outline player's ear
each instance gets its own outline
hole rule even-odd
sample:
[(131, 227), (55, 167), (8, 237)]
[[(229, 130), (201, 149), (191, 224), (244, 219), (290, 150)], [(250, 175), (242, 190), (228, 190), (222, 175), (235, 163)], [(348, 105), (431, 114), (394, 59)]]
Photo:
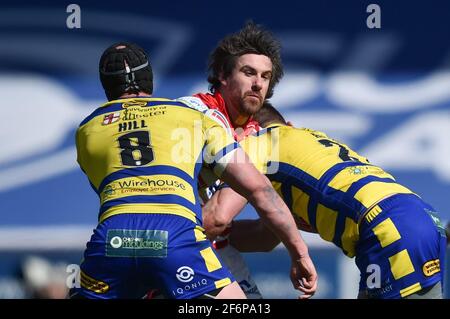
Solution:
[(219, 76), (219, 80), (221, 84), (222, 85), (226, 86), (227, 85), (227, 81), (223, 74), (223, 72), (220, 72)]
[(286, 125), (287, 124), (289, 126), (293, 127), (294, 126), (292, 122), (291, 121), (287, 121)]

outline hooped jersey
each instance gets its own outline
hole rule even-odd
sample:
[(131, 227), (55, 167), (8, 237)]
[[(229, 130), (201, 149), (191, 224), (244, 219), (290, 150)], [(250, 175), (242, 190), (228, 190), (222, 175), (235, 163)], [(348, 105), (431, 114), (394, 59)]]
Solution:
[(76, 138), (78, 161), (100, 199), (99, 222), (115, 214), (130, 213), (167, 213), (181, 215), (197, 223), (201, 223), (201, 210), (197, 195), (197, 177), (202, 167), (210, 167), (219, 178), (225, 168), (232, 153), (239, 146), (222, 126), (205, 114), (180, 101), (158, 98), (132, 98), (107, 102), (82, 121), (77, 131)]
[(305, 128), (299, 129), (283, 125), (272, 125), (241, 141), (241, 145), (261, 172), (267, 175), (275, 189), (283, 199), (293, 214), (299, 217), (325, 240), (332, 242), (342, 249), (347, 256), (351, 257), (355, 256), (355, 245), (359, 239), (358, 222), (365, 212), (381, 200), (392, 194), (406, 193), (412, 193), (408, 188), (396, 183), (395, 178), (378, 167), (370, 164), (366, 158), (359, 155), (347, 146), (332, 139), (323, 133)]

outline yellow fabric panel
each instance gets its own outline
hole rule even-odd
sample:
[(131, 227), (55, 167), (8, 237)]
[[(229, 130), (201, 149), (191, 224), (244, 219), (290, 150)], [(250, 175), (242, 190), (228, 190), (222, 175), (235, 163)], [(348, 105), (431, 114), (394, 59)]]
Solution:
[[(280, 132), (280, 149), (279, 153), (281, 162), (288, 163), (301, 169), (316, 179), (320, 179), (331, 167), (344, 161), (339, 156), (340, 146), (334, 145), (327, 147), (320, 143), (321, 140), (334, 141), (332, 142), (339, 143), (321, 132), (304, 128), (299, 129), (286, 126), (282, 126), (278, 129)], [(362, 163), (368, 163), (367, 159), (359, 155), (355, 152), (348, 148), (345, 144), (338, 143), (349, 151), (349, 156), (359, 159)]]
[(400, 184), (392, 183), (376, 182), (372, 182), (367, 184), (363, 187), (355, 194), (354, 198), (358, 200), (362, 204), (366, 207), (371, 207), (382, 199), (390, 195), (395, 194), (406, 194), (413, 193), (408, 189)]
[(215, 285), (216, 289), (218, 289), (226, 286), (230, 284), (231, 284), (231, 282), (230, 278), (225, 278), (217, 281), (215, 281)]
[(106, 185), (100, 197), (102, 204), (107, 201), (116, 199), (127, 196), (144, 195), (158, 195), (175, 194), (184, 198), (195, 205), (196, 200), (192, 186), (183, 179), (173, 175), (151, 175), (147, 176), (143, 175), (138, 177), (131, 177), (118, 179)]
[(372, 230), (377, 237), (380, 243), (383, 248), (395, 242), (401, 238), (401, 236), (394, 224), (390, 218), (388, 218), (383, 221), (374, 227), (373, 228)]
[(194, 230), (194, 234), (197, 242), (202, 241), (203, 241), (207, 240), (206, 236), (204, 232), (205, 230), (201, 226), (197, 225), (196, 225)]
[(114, 206), (104, 212), (101, 216), (99, 222), (101, 222), (112, 216), (116, 215), (129, 213), (138, 214), (171, 214), (181, 216), (186, 218), (190, 220), (195, 223), (197, 222), (195, 213), (185, 207), (181, 205), (175, 204), (168, 204), (150, 203), (146, 204), (133, 203), (129, 204), (123, 204)]
[(421, 290), (422, 288), (420, 283), (418, 282), (408, 287), (401, 290), (400, 291), (401, 297), (406, 297), (416, 292)]
[(337, 217), (338, 212), (330, 209), (318, 203), (316, 219), (316, 224), (318, 232), (323, 239), (327, 241), (332, 241), (334, 237)]
[[(214, 172), (219, 176), (223, 172), (224, 168), (229, 161), (228, 159), (225, 163), (221, 163), (216, 156), (217, 153), (227, 146), (235, 143), (235, 141), (231, 135), (227, 133), (227, 131), (217, 123), (208, 117), (205, 116), (203, 119), (204, 128), (203, 129), (203, 133), (205, 137), (206, 146), (203, 154), (205, 155), (204, 158), (206, 164), (212, 164), (214, 159), (216, 164), (214, 168)], [(227, 154), (231, 154), (231, 152), (226, 154), (221, 154), (224, 159)]]
[(240, 143), (241, 147), (242, 147), (249, 157), (251, 161), (255, 166), (261, 173), (265, 173), (267, 164), (269, 160), (271, 152), (271, 146), (270, 141), (271, 143), (270, 135), (266, 134), (258, 137), (254, 136), (249, 136), (244, 139)]
[(306, 223), (310, 224), (308, 212), (309, 195), (305, 193), (298, 188), (294, 186), (293, 185), (291, 189), (292, 193), (292, 207), (293, 213), (304, 219)]
[(359, 180), (368, 176), (375, 176), (381, 178), (387, 178), (394, 179), (391, 175), (385, 172), (379, 167), (367, 165), (368, 166), (354, 166), (348, 167), (339, 172), (329, 183), (328, 186), (345, 192), (348, 190), (353, 183), (359, 181)]
[(351, 257), (355, 256), (356, 250), (356, 244), (359, 239), (359, 234), (358, 225), (350, 218), (346, 217), (345, 222), (345, 228), (343, 233), (341, 237), (342, 247), (347, 253), (347, 256)]
[(390, 265), (391, 269), (391, 271), (395, 279), (397, 280), (415, 271), (414, 267), (408, 253), (407, 249), (405, 249), (390, 257), (389, 258)]
[(204, 260), (207, 268), (208, 272), (212, 272), (218, 269), (222, 268), (222, 266), (219, 260), (216, 256), (211, 247), (209, 247), (205, 249), (200, 251), (200, 253)]
[(294, 128), (287, 126), (282, 126), (276, 129), (279, 133), (279, 161), (295, 166), (305, 171), (314, 178), (319, 179), (331, 167), (337, 163), (333, 160), (336, 158), (335, 151), (327, 148), (317, 142), (317, 138), (310, 133), (315, 131)]

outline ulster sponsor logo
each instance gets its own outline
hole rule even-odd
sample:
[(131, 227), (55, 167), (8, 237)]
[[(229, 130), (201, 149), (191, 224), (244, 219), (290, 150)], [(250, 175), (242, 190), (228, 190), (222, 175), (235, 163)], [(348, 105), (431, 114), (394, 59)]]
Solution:
[(127, 109), (124, 110), (122, 120), (127, 121), (141, 119), (143, 119), (166, 114), (166, 110), (165, 112), (166, 107), (164, 106), (160, 106), (162, 107), (142, 108), (137, 108), (135, 107)]
[(440, 260), (438, 259), (434, 259), (436, 260), (431, 260), (425, 263), (422, 268), (423, 272), (425, 276), (429, 277), (439, 272), (440, 272)]

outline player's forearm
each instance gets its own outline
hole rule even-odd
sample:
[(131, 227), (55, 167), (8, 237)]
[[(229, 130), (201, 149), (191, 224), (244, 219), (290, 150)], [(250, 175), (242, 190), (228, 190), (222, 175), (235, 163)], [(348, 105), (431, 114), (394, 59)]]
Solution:
[(258, 212), (262, 220), (277, 237), (281, 240), (288, 250), (292, 258), (294, 259), (308, 254), (308, 250), (297, 228), (294, 220), (288, 208), (272, 187), (271, 185), (268, 185), (255, 192), (249, 199), (252, 204)]
[(307, 256), (307, 248), (301, 237), (291, 214), (289, 210), (282, 200), (275, 191), (267, 178), (259, 173), (250, 161), (246, 154), (241, 149), (237, 149), (224, 171), (221, 178), (237, 192), (248, 199), (257, 211), (263, 220), (269, 227), (283, 242), (290, 253), (292, 258), (295, 259), (306, 254)]
[(223, 232), (237, 214), (245, 207), (247, 200), (235, 192), (230, 188), (223, 188), (215, 193), (202, 209), (203, 221), (208, 238), (212, 239)]

